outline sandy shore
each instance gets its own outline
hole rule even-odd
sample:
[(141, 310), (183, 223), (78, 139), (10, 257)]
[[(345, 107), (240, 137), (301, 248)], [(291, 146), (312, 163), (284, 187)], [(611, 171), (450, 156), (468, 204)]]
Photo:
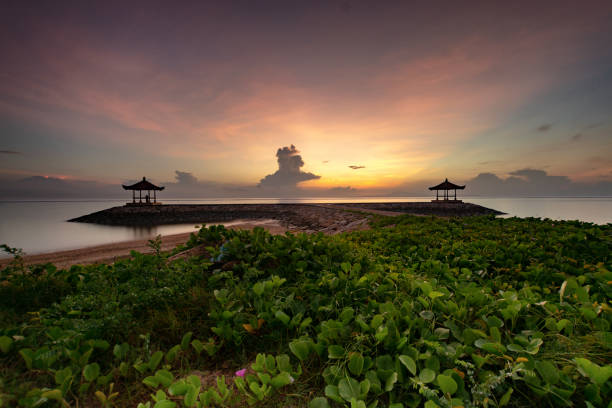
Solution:
[[(266, 204), (168, 205), (133, 207), (115, 207), (70, 220), (74, 222), (86, 222), (110, 225), (157, 225), (177, 223), (222, 223), (228, 228), (249, 229), (260, 226), (275, 234), (288, 231), (295, 232), (334, 234), (368, 228), (368, 221), (374, 215), (397, 216), (402, 214), (431, 215), (446, 217), (491, 214), (501, 214), (497, 211), (469, 203), (455, 203), (405, 202), (403, 203), (358, 203), (336, 204)], [(52, 263), (61, 269), (76, 264), (110, 263), (129, 256), (131, 250), (149, 254), (148, 238), (43, 254), (24, 256), (26, 264)], [(162, 250), (167, 251), (189, 240), (190, 233), (162, 236)], [(0, 259), (0, 267), (8, 263), (11, 259)]]
[[(79, 264), (83, 265), (105, 263), (111, 263), (121, 259), (127, 258), (132, 250), (143, 253), (151, 253), (152, 249), (148, 245), (149, 239), (141, 239), (93, 246), (83, 248), (32, 255), (26, 255), (24, 258), (26, 265), (52, 263), (59, 268), (67, 268), (73, 265)], [(240, 222), (228, 223), (227, 228), (232, 229), (250, 229), (259, 226), (274, 234), (281, 234), (289, 230), (279, 224), (281, 223), (269, 221), (263, 222)], [(168, 251), (173, 249), (178, 245), (184, 244), (188, 240), (192, 232), (162, 236), (162, 251)], [(11, 258), (2, 258), (0, 261), (0, 269), (11, 262)]]

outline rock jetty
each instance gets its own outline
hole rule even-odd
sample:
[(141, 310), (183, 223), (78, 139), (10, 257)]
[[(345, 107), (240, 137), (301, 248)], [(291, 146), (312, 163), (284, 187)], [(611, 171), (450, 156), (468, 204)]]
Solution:
[(419, 215), (454, 216), (492, 215), (503, 214), (498, 211), (469, 203), (454, 203), (450, 204), (419, 202), (404, 202), (402, 203), (361, 203), (339, 204), (181, 204), (138, 206), (123, 206), (111, 208), (69, 220), (71, 222), (81, 222), (108, 225), (137, 226), (150, 226), (168, 224), (184, 224), (189, 223), (200, 224), (241, 220), (275, 219), (292, 231), (335, 233), (365, 228), (372, 214), (397, 215), (404, 213)]

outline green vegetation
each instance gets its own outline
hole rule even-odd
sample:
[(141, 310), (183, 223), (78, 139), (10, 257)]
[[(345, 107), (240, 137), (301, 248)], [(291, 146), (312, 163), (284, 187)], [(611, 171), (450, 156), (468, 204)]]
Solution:
[(545, 406), (612, 407), (612, 304), (612, 226), (533, 219), (464, 218), (454, 219), (403, 216), (375, 219), (370, 230), (334, 236), (298, 235), (272, 236), (261, 229), (234, 232), (218, 226), (199, 230), (184, 248), (206, 245), (207, 255), (173, 260), (159, 250), (159, 241), (153, 241), (154, 255), (133, 254), (133, 258), (113, 264), (58, 270), (50, 265), (25, 268), (17, 251), (14, 263), (0, 273), (0, 406), (96, 406), (183, 407), (230, 406), (383, 407), (492, 407)]

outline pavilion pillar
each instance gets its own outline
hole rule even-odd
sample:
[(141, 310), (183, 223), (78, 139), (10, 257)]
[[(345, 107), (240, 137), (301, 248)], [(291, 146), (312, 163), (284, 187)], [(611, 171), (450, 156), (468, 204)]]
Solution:
[(131, 190), (133, 191), (133, 203), (135, 203), (135, 190)]
[(152, 190), (154, 191), (154, 203), (156, 203), (156, 190)]
[(142, 203), (142, 190), (139, 190), (139, 203)]
[(439, 199), (439, 190), (436, 190), (436, 201), (440, 200)]

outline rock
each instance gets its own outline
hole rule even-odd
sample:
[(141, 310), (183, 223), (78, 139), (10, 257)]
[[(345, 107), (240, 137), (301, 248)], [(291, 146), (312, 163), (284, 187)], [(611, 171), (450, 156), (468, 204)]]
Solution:
[(372, 214), (387, 215), (398, 215), (405, 213), (420, 215), (451, 216), (466, 216), (492, 214), (502, 214), (501, 212), (469, 203), (407, 202), (405, 203), (360, 203), (338, 204), (180, 204), (133, 207), (127, 206), (111, 208), (69, 220), (73, 222), (83, 222), (110, 225), (143, 226), (190, 223), (198, 224), (213, 223), (220, 223), (237, 220), (257, 220), (270, 219), (280, 221), (281, 225), (291, 226), (290, 231), (338, 233), (367, 227), (367, 223)]

